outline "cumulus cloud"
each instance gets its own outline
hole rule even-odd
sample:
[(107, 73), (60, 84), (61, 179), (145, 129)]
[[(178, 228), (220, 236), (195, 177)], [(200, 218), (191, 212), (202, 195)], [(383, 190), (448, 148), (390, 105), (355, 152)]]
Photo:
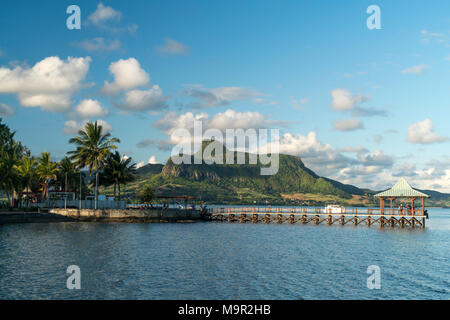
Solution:
[(239, 87), (222, 87), (209, 89), (204, 87), (201, 85), (187, 85), (184, 91), (185, 95), (192, 98), (196, 99), (200, 101), (199, 103), (191, 103), (189, 106), (193, 108), (203, 108), (221, 106), (225, 106), (230, 105), (234, 101), (244, 100), (256, 98), (263, 95), (263, 94), (255, 90)]
[(370, 96), (364, 96), (360, 94), (352, 95), (348, 90), (342, 89), (336, 89), (331, 91), (332, 103), (332, 109), (336, 111), (343, 111), (350, 110), (356, 107), (360, 104), (370, 99)]
[(393, 157), (386, 154), (381, 150), (376, 150), (372, 153), (358, 153), (358, 158), (361, 164), (365, 165), (366, 166), (374, 166), (378, 167), (391, 168), (394, 162), (394, 161)]
[(126, 26), (120, 25), (119, 23), (122, 19), (123, 16), (121, 12), (109, 6), (104, 5), (103, 3), (99, 3), (95, 11), (89, 15), (85, 22), (85, 26), (94, 26), (112, 33), (127, 32), (131, 34), (134, 34), (138, 28), (138, 24), (133, 24)]
[[(175, 112), (169, 112), (162, 118), (154, 123), (154, 127), (163, 131), (169, 138), (166, 140), (153, 140), (149, 139), (141, 141), (137, 146), (142, 148), (151, 145), (155, 145), (162, 150), (167, 150), (172, 145), (185, 142), (190, 143), (194, 137), (194, 124), (196, 120), (201, 123), (203, 131), (210, 129), (216, 130), (225, 136), (226, 129), (241, 129), (245, 130), (252, 129), (266, 129), (289, 125), (290, 122), (270, 120), (265, 116), (258, 112), (240, 112), (229, 109), (222, 113), (219, 113), (211, 117), (207, 114), (203, 112), (199, 113), (188, 112), (183, 114), (178, 114)], [(186, 130), (191, 135), (184, 140), (179, 137), (171, 137), (176, 130)], [(203, 138), (199, 136), (196, 138), (200, 139)]]
[(245, 130), (250, 128), (254, 128), (258, 129), (263, 128), (270, 128), (278, 126), (287, 126), (290, 122), (282, 121), (268, 120), (264, 115), (258, 112), (239, 112), (228, 108), (225, 112), (216, 114), (211, 120), (208, 124), (208, 127), (218, 129), (222, 131), (229, 129), (241, 128)]
[(170, 55), (187, 55), (189, 51), (189, 48), (185, 45), (173, 39), (167, 38), (165, 38), (165, 40), (164, 44), (158, 47), (157, 49), (160, 53)]
[(404, 69), (401, 71), (403, 74), (407, 74), (420, 75), (424, 73), (426, 69), (430, 67), (429, 65), (421, 64), (422, 65), (418, 65), (414, 66)]
[(434, 132), (434, 126), (431, 120), (427, 118), (428, 119), (411, 124), (408, 129), (408, 141), (412, 143), (421, 144), (429, 144), (439, 142), (443, 142), (448, 140), (448, 137), (440, 136)]
[(101, 51), (113, 51), (119, 49), (121, 46), (121, 42), (117, 39), (108, 41), (101, 37), (97, 37), (92, 39), (74, 43), (74, 45), (83, 49), (90, 52)]
[(138, 169), (144, 166), (145, 165), (144, 161), (141, 161), (136, 164), (136, 169)]
[(4, 117), (6, 118), (11, 116), (15, 114), (15, 110), (11, 107), (5, 104), (1, 103), (0, 104), (0, 117)]
[(27, 107), (40, 107), (44, 110), (55, 111), (66, 111), (70, 108), (71, 100), (71, 96), (83, 86), (82, 82), (85, 78), (89, 69), (89, 65), (91, 61), (90, 57), (82, 58), (75, 58), (69, 57), (65, 62), (58, 57), (48, 57), (36, 63), (32, 68), (17, 66), (12, 69), (4, 67), (0, 67), (0, 93), (16, 94), (21, 105)]
[[(79, 122), (74, 120), (70, 120), (65, 122), (65, 125), (63, 129), (64, 134), (69, 135), (74, 135), (78, 134), (78, 131), (83, 128), (87, 121), (83, 121)], [(110, 124), (103, 120), (97, 120), (98, 125), (101, 125), (104, 133), (108, 133), (112, 131), (114, 129), (113, 128)]]
[(149, 158), (148, 163), (149, 164), (158, 164), (159, 162), (157, 161), (155, 156), (153, 155)]
[(98, 26), (104, 26), (106, 22), (111, 21), (117, 21), (121, 19), (122, 18), (122, 14), (121, 12), (114, 9), (112, 7), (103, 5), (103, 3), (99, 3), (96, 10), (90, 15), (89, 15), (87, 20), (88, 22)]
[(341, 119), (343, 120), (338, 120), (333, 123), (333, 126), (335, 130), (342, 131), (353, 131), (364, 128), (363, 123), (358, 119)]
[(294, 135), (290, 133), (287, 133), (281, 136), (279, 143), (279, 152), (283, 154), (288, 154), (298, 156), (301, 158), (306, 165), (320, 175), (330, 177), (334, 176), (339, 170), (356, 164), (358, 160), (345, 155), (338, 150), (334, 148), (329, 144), (323, 143), (318, 140), (316, 132), (312, 131), (305, 135), (299, 134)]
[(126, 92), (124, 97), (121, 101), (117, 106), (123, 110), (132, 111), (160, 110), (167, 107), (167, 97), (164, 97), (161, 88), (157, 85), (153, 85), (152, 87), (146, 90), (133, 90)]
[(109, 72), (114, 76), (114, 81), (112, 82), (105, 81), (103, 91), (105, 93), (112, 94), (116, 94), (123, 90), (127, 90), (136, 88), (148, 84), (150, 80), (148, 73), (143, 69), (141, 67), (138, 61), (134, 58), (130, 58), (126, 60), (122, 59), (118, 61), (111, 63), (109, 67)]
[(95, 117), (101, 117), (105, 116), (109, 113), (107, 109), (102, 106), (99, 101), (91, 99), (87, 99), (82, 101), (81, 101), (75, 109), (76, 114), (81, 118), (83, 119), (87, 119)]
[(397, 177), (410, 177), (417, 176), (416, 170), (416, 164), (412, 163), (404, 163), (395, 167), (393, 171), (392, 176)]

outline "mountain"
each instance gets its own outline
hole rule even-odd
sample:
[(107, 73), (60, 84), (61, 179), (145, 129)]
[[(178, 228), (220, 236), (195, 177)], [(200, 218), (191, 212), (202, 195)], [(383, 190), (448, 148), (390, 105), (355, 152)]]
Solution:
[[(138, 169), (138, 179), (122, 188), (122, 194), (133, 199), (138, 190), (148, 183), (155, 189), (155, 195), (180, 195), (199, 196), (204, 202), (223, 204), (262, 204), (305, 205), (322, 205), (326, 203), (337, 203), (349, 206), (377, 206), (379, 201), (372, 196), (378, 191), (363, 189), (320, 176), (305, 166), (299, 157), (281, 154), (279, 156), (279, 169), (277, 174), (270, 176), (262, 176), (259, 171), (264, 167), (261, 163), (249, 164), (249, 153), (233, 152), (234, 163), (239, 156), (244, 156), (246, 164), (208, 164), (203, 161), (201, 164), (175, 164), (172, 158), (168, 159), (165, 165), (159, 164), (148, 164)], [(419, 190), (431, 196), (426, 202), (426, 206), (450, 206), (450, 195), (431, 190)], [(212, 142), (204, 142), (202, 150)], [(108, 188), (105, 192), (112, 193)], [(193, 163), (193, 156), (189, 157)], [(226, 150), (222, 145), (224, 154)]]
[[(299, 157), (281, 154), (279, 156), (279, 171), (274, 175), (264, 176), (260, 174), (261, 167), (266, 167), (259, 162), (255, 164), (248, 164), (249, 154), (245, 153), (233, 152), (235, 163), (238, 156), (244, 156), (246, 164), (207, 164), (203, 160), (201, 164), (175, 164), (172, 158), (168, 159), (165, 165), (147, 165), (138, 169), (139, 178), (137, 182), (123, 189), (123, 193), (135, 193), (135, 188), (139, 188), (148, 183), (155, 188), (157, 195), (182, 195), (199, 196), (203, 201), (219, 203), (256, 203), (301, 204), (321, 204), (325, 202), (337, 202), (345, 204), (354, 204), (355, 201), (368, 203), (373, 201), (364, 191), (354, 186), (343, 184), (328, 178), (321, 177), (305, 166)], [(193, 156), (189, 157), (193, 163)]]

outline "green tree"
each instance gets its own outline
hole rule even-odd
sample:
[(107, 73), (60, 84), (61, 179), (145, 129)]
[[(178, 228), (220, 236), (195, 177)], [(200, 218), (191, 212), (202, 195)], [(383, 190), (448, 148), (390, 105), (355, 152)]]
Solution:
[(20, 177), (17, 171), (17, 165), (19, 160), (17, 148), (13, 148), (8, 150), (4, 145), (0, 147), (0, 189), (5, 192), (8, 200), (9, 205), (12, 206), (14, 201), (14, 192), (17, 191), (20, 185)]
[(118, 195), (119, 201), (121, 198), (120, 185), (123, 184), (124, 185), (135, 180), (137, 173), (136, 168), (136, 164), (132, 162), (132, 158), (128, 157), (121, 157), (118, 151), (109, 154), (105, 160), (103, 170), (100, 174), (99, 180), (101, 185), (107, 186), (114, 185), (114, 198), (116, 195), (116, 186), (118, 190)]
[[(37, 160), (34, 158), (24, 154), (16, 166), (16, 169), (20, 177), (21, 181), (21, 185), (22, 191), (24, 188), (26, 192), (32, 192), (33, 186), (38, 178), (37, 171)], [(28, 194), (27, 196), (27, 202), (29, 199)]]
[(50, 153), (42, 152), (37, 165), (37, 171), (36, 171), (40, 178), (42, 185), (42, 200), (49, 199), (49, 191), (50, 183), (56, 180), (59, 171), (56, 163), (50, 160)]
[(76, 188), (79, 183), (79, 172), (69, 157), (65, 157), (58, 163), (59, 173), (58, 178), (59, 184), (62, 190), (67, 191), (72, 188), (76, 189)]
[(79, 170), (87, 166), (89, 169), (89, 175), (92, 175), (92, 172), (95, 171), (96, 180), (95, 185), (95, 209), (97, 209), (98, 191), (98, 184), (99, 170), (103, 167), (103, 163), (112, 149), (117, 149), (115, 143), (120, 143), (119, 139), (111, 137), (110, 133), (104, 133), (102, 126), (96, 123), (88, 122), (84, 127), (84, 128), (78, 131), (78, 136), (70, 139), (69, 143), (76, 145), (76, 150), (69, 151), (70, 159), (74, 161), (75, 165)]
[(149, 203), (153, 200), (154, 196), (154, 191), (151, 185), (146, 185), (139, 191), (138, 195), (138, 199), (143, 203)]

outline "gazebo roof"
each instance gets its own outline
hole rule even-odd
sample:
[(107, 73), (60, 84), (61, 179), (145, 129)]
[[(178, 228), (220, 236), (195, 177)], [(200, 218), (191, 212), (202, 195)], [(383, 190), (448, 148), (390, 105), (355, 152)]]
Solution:
[(404, 178), (401, 178), (391, 189), (384, 191), (374, 195), (374, 197), (425, 197), (427, 198), (431, 196), (416, 190), (412, 188)]

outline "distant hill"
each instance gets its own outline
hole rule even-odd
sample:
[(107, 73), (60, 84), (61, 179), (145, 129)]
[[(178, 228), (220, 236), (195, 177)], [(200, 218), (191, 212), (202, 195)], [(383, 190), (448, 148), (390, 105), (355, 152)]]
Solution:
[[(137, 191), (144, 185), (149, 184), (155, 188), (155, 193), (159, 195), (182, 195), (199, 196), (204, 201), (210, 203), (235, 204), (266, 204), (264, 203), (291, 205), (322, 205), (326, 203), (337, 203), (350, 206), (369, 206), (378, 204), (378, 200), (372, 197), (377, 191), (363, 189), (320, 176), (305, 166), (301, 159), (295, 156), (279, 154), (279, 172), (272, 176), (264, 176), (260, 175), (261, 164), (206, 164), (175, 164), (170, 157), (165, 164), (148, 164), (138, 169), (138, 180), (122, 188), (122, 193), (133, 198)], [(420, 190), (432, 196), (427, 201), (427, 205), (444, 206), (450, 206), (450, 195), (430, 190)], [(249, 153), (242, 154), (248, 163)], [(233, 152), (235, 163), (239, 153)], [(206, 147), (207, 143), (203, 145), (202, 150)], [(193, 163), (193, 159), (191, 155), (191, 163)]]
[[(289, 155), (279, 154), (279, 170), (277, 174), (270, 176), (264, 176), (260, 174), (261, 164), (206, 164), (175, 164), (170, 157), (164, 165), (147, 165), (138, 169), (139, 178), (137, 182), (126, 187), (123, 193), (132, 192), (131, 188), (138, 188), (144, 184), (150, 184), (156, 189), (156, 193), (162, 195), (189, 195), (201, 197), (203, 201), (221, 203), (254, 203), (315, 204), (327, 201), (345, 203), (352, 200), (355, 195), (364, 196), (365, 192), (357, 187), (340, 183), (331, 179), (321, 177), (305, 166), (299, 157)], [(249, 153), (242, 154), (248, 162)], [(234, 151), (235, 163), (239, 153)]]

